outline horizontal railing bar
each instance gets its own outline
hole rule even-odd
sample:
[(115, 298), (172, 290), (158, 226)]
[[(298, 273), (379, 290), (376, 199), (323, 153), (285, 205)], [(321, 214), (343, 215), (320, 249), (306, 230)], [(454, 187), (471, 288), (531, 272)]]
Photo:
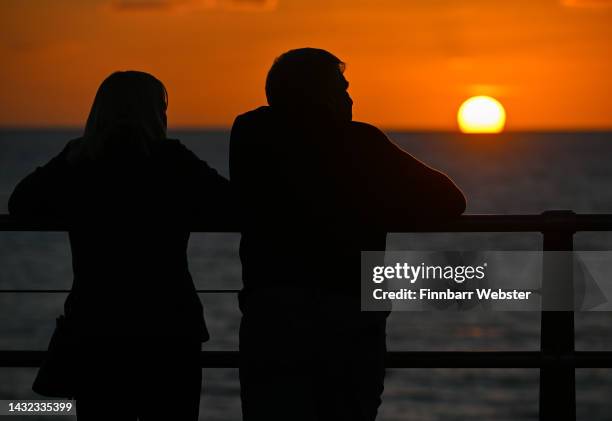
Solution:
[[(612, 368), (612, 351), (580, 351), (560, 357), (546, 355), (538, 351), (517, 351), (467, 352), (442, 351), (438, 352), (420, 351), (389, 351), (386, 357), (386, 368), (527, 368), (558, 367), (562, 366), (580, 368)], [(5, 350), (0, 352), (0, 367), (39, 367), (44, 358), (46, 351), (17, 350), (11, 351)], [(201, 365), (205, 368), (237, 368), (239, 364), (239, 351), (202, 351), (201, 356)]]
[[(69, 289), (0, 289), (0, 294), (5, 293), (65, 293), (69, 293), (72, 291)], [(240, 289), (197, 289), (196, 292), (204, 294), (231, 294), (240, 292)], [(140, 291), (146, 292), (147, 290), (146, 288)]]
[(579, 368), (612, 368), (612, 351), (581, 351), (559, 357), (554, 355), (549, 355), (539, 351), (490, 351), (486, 352), (470, 351), (425, 351), (409, 352), (397, 351), (387, 353), (386, 359), (388, 368), (527, 368), (558, 367), (563, 366)]
[[(426, 220), (421, 220), (417, 223), (411, 222), (408, 216), (405, 225), (384, 227), (388, 232), (533, 232), (556, 231), (612, 231), (612, 214), (574, 214), (562, 215), (554, 214), (550, 215), (546, 214), (514, 215), (464, 215), (457, 218), (442, 221)], [(20, 219), (7, 215), (0, 215), (0, 231), (66, 231), (71, 226), (57, 221), (39, 219), (35, 220)], [(217, 224), (197, 221), (187, 225), (185, 229), (194, 232), (239, 232), (238, 227), (224, 226)]]

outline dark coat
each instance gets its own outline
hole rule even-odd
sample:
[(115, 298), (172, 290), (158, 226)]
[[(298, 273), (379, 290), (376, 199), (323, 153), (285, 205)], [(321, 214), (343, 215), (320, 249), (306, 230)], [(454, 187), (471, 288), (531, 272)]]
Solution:
[(189, 236), (189, 222), (194, 219), (222, 222), (231, 216), (229, 182), (197, 157), (177, 140), (164, 140), (144, 159), (110, 159), (72, 163), (68, 157), (74, 149), (82, 146), (83, 139), (77, 139), (70, 142), (60, 154), (21, 181), (15, 189), (9, 201), (9, 213), (19, 217), (44, 217), (59, 218), (72, 226), (69, 232), (74, 275), (72, 290), (65, 303), (66, 318), (84, 335), (96, 336), (105, 335), (184, 336), (208, 339), (202, 308), (189, 272), (186, 253)]
[[(230, 180), (239, 198), (242, 233), (240, 248), (244, 287), (240, 297), (243, 311), (250, 311), (257, 307), (273, 310), (278, 304), (257, 304), (258, 291), (281, 288), (298, 289), (297, 295), (333, 296), (345, 302), (349, 300), (354, 303), (355, 314), (359, 313), (361, 251), (385, 250), (387, 229), (427, 218), (446, 218), (458, 216), (465, 210), (466, 202), (462, 193), (447, 176), (429, 167), (395, 145), (376, 127), (360, 122), (337, 124), (320, 119), (296, 118), (282, 114), (270, 107), (261, 107), (236, 118), (232, 129), (230, 151)], [(287, 300), (295, 303), (295, 297)]]

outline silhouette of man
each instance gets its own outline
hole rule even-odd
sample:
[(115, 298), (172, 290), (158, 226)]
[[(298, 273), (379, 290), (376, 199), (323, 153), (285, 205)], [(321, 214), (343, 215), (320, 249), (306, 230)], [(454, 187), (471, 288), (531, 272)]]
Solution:
[(239, 197), (242, 225), (240, 250), (244, 286), (238, 298), (243, 316), (240, 331), (241, 366), (240, 371), (243, 420), (375, 420), (383, 391), (386, 312), (360, 312), (360, 251), (385, 249), (386, 227), (397, 222), (430, 218), (447, 218), (460, 215), (466, 207), (464, 196), (448, 177), (422, 163), (395, 145), (377, 127), (352, 121), (352, 101), (347, 91), (348, 83), (343, 75), (344, 64), (331, 53), (320, 49), (304, 48), (289, 51), (276, 59), (267, 76), (266, 93), (269, 106), (261, 107), (237, 117), (232, 128), (230, 152), (230, 179)]

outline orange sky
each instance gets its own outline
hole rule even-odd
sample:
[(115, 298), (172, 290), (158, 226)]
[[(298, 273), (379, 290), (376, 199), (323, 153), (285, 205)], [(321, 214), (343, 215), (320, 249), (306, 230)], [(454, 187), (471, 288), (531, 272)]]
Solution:
[(137, 69), (151, 72), (166, 84), (170, 98), (169, 118), (171, 126), (229, 126), (235, 115), (264, 103), (264, 77), (274, 57), (291, 47), (314, 46), (328, 49), (348, 63), (346, 74), (355, 103), (354, 118), (389, 128), (422, 129), (456, 129), (456, 109), (469, 95), (494, 95), (507, 108), (507, 129), (611, 129), (612, 121), (612, 0), (377, 0), (53, 0), (2, 0), (0, 7), (0, 126), (83, 125), (98, 83), (113, 70)]

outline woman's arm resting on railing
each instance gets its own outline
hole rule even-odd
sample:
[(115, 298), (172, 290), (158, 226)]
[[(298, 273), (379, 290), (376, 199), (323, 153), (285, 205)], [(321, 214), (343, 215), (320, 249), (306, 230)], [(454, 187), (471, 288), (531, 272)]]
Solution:
[(174, 143), (177, 151), (174, 171), (181, 174), (182, 178), (177, 184), (176, 189), (182, 189), (185, 207), (183, 211), (189, 219), (208, 220), (212, 223), (216, 223), (220, 226), (227, 226), (236, 225), (236, 207), (234, 197), (231, 190), (229, 181), (177, 140), (167, 140)]
[(66, 181), (69, 179), (70, 168), (66, 160), (66, 155), (69, 145), (62, 152), (52, 159), (46, 164), (40, 167), (20, 181), (9, 198), (8, 209), (10, 214), (16, 216), (37, 216), (46, 217), (61, 216), (61, 209), (65, 204), (63, 193)]

